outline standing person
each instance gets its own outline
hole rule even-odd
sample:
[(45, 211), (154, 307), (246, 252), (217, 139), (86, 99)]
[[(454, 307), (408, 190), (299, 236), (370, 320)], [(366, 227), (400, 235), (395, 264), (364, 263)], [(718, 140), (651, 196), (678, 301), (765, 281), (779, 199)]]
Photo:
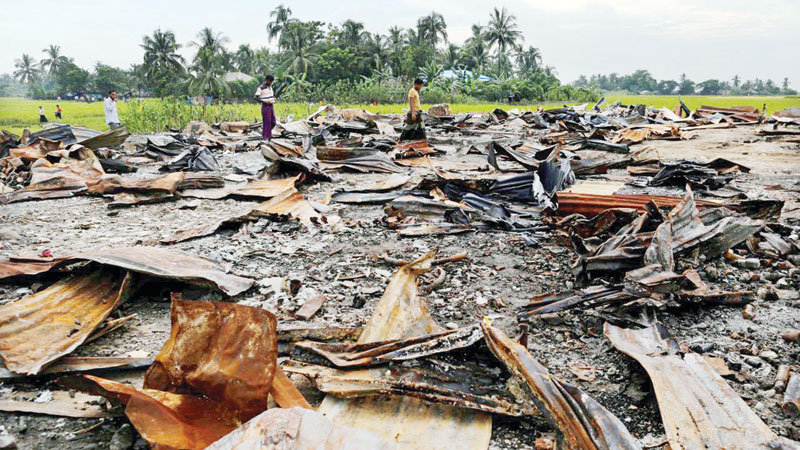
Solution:
[(42, 106), (39, 106), (39, 112), (40, 118), (39, 116), (40, 123), (44, 123), (48, 122), (47, 117), (46, 119), (45, 111)]
[(59, 104), (57, 104), (56, 107), (55, 117), (60, 120), (62, 119), (62, 110)]
[(110, 130), (114, 130), (120, 126), (120, 121), (118, 116), (116, 100), (116, 94), (115, 90), (110, 90), (108, 96), (104, 100), (104, 113), (105, 121), (108, 125)]
[(272, 129), (277, 123), (274, 111), (274, 104), (276, 100), (272, 86), (274, 79), (274, 75), (267, 75), (263, 83), (260, 85), (255, 94), (255, 98), (261, 103), (261, 111), (263, 123), (262, 130), (262, 139), (271, 140), (272, 136)]
[(420, 97), (419, 93), (423, 85), (423, 81), (419, 78), (414, 81), (413, 87), (409, 90), (408, 97), (409, 110), (407, 114), (406, 124), (399, 138), (400, 141), (426, 139), (422, 114)]

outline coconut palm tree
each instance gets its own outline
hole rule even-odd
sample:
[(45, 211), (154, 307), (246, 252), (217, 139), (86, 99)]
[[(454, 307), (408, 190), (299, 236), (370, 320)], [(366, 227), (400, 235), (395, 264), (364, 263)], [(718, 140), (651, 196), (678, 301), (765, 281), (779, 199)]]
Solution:
[(370, 36), (367, 40), (367, 54), (372, 56), (373, 59), (376, 63), (376, 67), (381, 67), (387, 61), (392, 50), (389, 40), (387, 37), (376, 34)]
[(253, 72), (255, 61), (255, 54), (249, 44), (241, 44), (237, 50), (234, 56), (235, 64), (238, 70), (241, 72), (249, 74)]
[(419, 46), (424, 44), (424, 31), (417, 29), (410, 28), (405, 31), (404, 37), (406, 45), (411, 46)]
[(739, 88), (741, 82), (740, 78), (737, 73), (732, 79), (734, 88)]
[(486, 34), (486, 38), (491, 47), (497, 45), (498, 55), (503, 54), (510, 48), (516, 48), (518, 41), (522, 40), (522, 33), (517, 28), (516, 17), (508, 13), (504, 6), (500, 11), (495, 7), (491, 15)]
[(319, 28), (321, 22), (291, 22), (285, 27), (281, 35), (281, 46), (285, 49), (285, 53), (287, 57), (287, 71), (292, 74), (298, 74), (307, 72), (310, 66), (316, 62), (319, 57), (318, 51), (314, 48), (320, 38), (321, 34)]
[(32, 84), (39, 80), (39, 71), (36, 64), (36, 60), (28, 54), (23, 54), (21, 58), (15, 60), (15, 68), (17, 69), (13, 73), (15, 79), (24, 84)]
[(369, 34), (364, 29), (364, 23), (358, 22), (349, 19), (342, 23), (342, 40), (346, 47), (357, 48)]
[(198, 48), (198, 55), (200, 54), (200, 50), (204, 50), (212, 55), (218, 55), (225, 52), (225, 46), (230, 40), (220, 32), (216, 33), (209, 27), (205, 27), (197, 35), (198, 40), (190, 42), (190, 45)]
[(189, 91), (194, 94), (223, 96), (230, 93), (230, 88), (223, 78), (225, 71), (222, 53), (213, 53), (212, 48), (200, 48), (195, 58), (195, 62), (192, 66), (192, 76), (189, 81)]
[(541, 52), (536, 47), (529, 46), (527, 50), (521, 49), (516, 56), (516, 62), (519, 68), (520, 72), (528, 72), (535, 71), (541, 63)]
[(168, 30), (163, 32), (160, 28), (153, 32), (152, 36), (143, 36), (143, 43), (139, 46), (144, 49), (144, 73), (147, 78), (151, 79), (159, 73), (171, 73), (178, 76), (183, 76), (186, 72), (184, 65), (184, 58), (177, 52), (181, 45), (176, 42), (174, 33)]
[(46, 49), (41, 50), (47, 55), (46, 59), (41, 60), (40, 64), (43, 70), (46, 70), (52, 76), (67, 63), (69, 62), (68, 58), (60, 54), (60, 46), (55, 45), (51, 45)]
[(457, 45), (453, 44), (449, 44), (439, 55), (440, 60), (444, 66), (445, 69), (454, 69), (459, 63), (461, 59), (461, 48)]
[(268, 36), (268, 40), (271, 41), (277, 37), (280, 47), (280, 36), (288, 24), (293, 22), (297, 22), (297, 19), (291, 17), (292, 13), (291, 9), (280, 3), (274, 10), (269, 13), (270, 21), (268, 23), (266, 28)]
[(420, 40), (429, 44), (433, 47), (437, 46), (440, 36), (443, 41), (447, 42), (448, 36), (446, 30), (447, 26), (443, 17), (441, 14), (432, 11), (429, 15), (422, 17), (418, 20), (417, 25)]

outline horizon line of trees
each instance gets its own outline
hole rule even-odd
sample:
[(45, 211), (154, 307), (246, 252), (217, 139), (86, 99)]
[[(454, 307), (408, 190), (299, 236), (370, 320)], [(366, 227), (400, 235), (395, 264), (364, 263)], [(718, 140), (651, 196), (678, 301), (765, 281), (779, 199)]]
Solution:
[[(160, 28), (142, 38), (143, 61), (126, 69), (111, 67), (98, 62), (91, 71), (79, 67), (55, 45), (43, 50), (44, 56), (40, 61), (28, 53), (16, 60), (13, 76), (0, 75), (0, 96), (24, 90), (28, 96), (40, 98), (107, 92), (111, 87), (129, 95), (146, 96), (203, 95), (226, 99), (250, 99), (255, 88), (267, 72), (278, 78), (277, 88), (287, 100), (384, 102), (403, 101), (409, 80), (420, 76), (428, 81), (430, 101), (478, 100), (499, 101), (514, 93), (524, 100), (591, 100), (599, 94), (595, 89), (562, 85), (553, 67), (543, 65), (541, 53), (535, 46), (526, 46), (515, 16), (505, 9), (494, 8), (485, 23), (473, 24), (471, 36), (461, 44), (450, 42), (445, 18), (436, 11), (419, 18), (414, 27), (390, 27), (385, 34), (367, 32), (362, 22), (347, 20), (340, 24), (298, 20), (288, 6), (280, 5), (268, 14), (265, 32), (266, 40), (277, 43), (277, 50), (245, 44), (229, 49), (230, 39), (209, 27), (202, 28), (195, 40), (183, 45), (172, 31)], [(224, 75), (229, 72), (240, 72), (256, 77), (251, 83), (225, 82)], [(188, 60), (179, 51), (184, 47), (195, 48), (194, 56)], [(443, 76), (446, 69), (454, 72)]]
[(623, 90), (633, 94), (652, 94), (671, 95), (675, 94), (688, 95), (694, 94), (705, 95), (797, 95), (797, 91), (790, 88), (790, 83), (787, 76), (779, 84), (770, 79), (764, 80), (757, 78), (753, 80), (743, 80), (736, 74), (729, 80), (710, 79), (700, 82), (695, 82), (688, 78), (685, 73), (680, 76), (678, 80), (657, 80), (646, 70), (641, 69), (623, 76), (616, 73), (607, 74), (596, 74), (589, 77), (582, 75), (571, 84), (576, 87), (595, 87), (603, 91), (619, 91)]

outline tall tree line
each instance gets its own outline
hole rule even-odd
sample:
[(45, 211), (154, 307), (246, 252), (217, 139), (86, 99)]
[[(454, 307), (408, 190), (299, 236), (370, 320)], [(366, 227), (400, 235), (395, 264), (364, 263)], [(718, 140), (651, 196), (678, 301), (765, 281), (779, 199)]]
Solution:
[(627, 91), (634, 94), (645, 94), (649, 93), (665, 95), (677, 94), (722, 95), (796, 95), (797, 91), (791, 88), (788, 76), (777, 83), (770, 79), (765, 80), (757, 78), (752, 80), (742, 80), (739, 75), (735, 75), (728, 80), (709, 79), (701, 82), (696, 82), (688, 78), (686, 74), (682, 74), (677, 80), (657, 80), (646, 70), (638, 70), (631, 74), (621, 75), (616, 73), (591, 75), (590, 77), (582, 76), (572, 84), (577, 87), (584, 87), (593, 86), (605, 91)]

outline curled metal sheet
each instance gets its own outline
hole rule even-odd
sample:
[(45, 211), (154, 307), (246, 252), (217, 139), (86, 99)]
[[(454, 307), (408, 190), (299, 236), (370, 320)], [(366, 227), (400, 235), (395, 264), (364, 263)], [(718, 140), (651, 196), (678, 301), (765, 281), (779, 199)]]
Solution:
[(681, 355), (677, 344), (660, 322), (642, 329), (625, 329), (606, 323), (604, 334), (618, 350), (635, 359), (644, 367), (652, 382), (670, 448), (691, 450), (712, 449), (783, 449), (778, 438), (715, 370), (699, 355), (692, 353)]
[(567, 448), (577, 450), (593, 450), (642, 449), (628, 431), (621, 421), (596, 401), (576, 387), (551, 376), (545, 367), (535, 360), (525, 348), (518, 343), (511, 340), (498, 329), (481, 324), (491, 351), (506, 367), (515, 376), (520, 379), (522, 388), (529, 394), (530, 398), (554, 426), (560, 431)]
[(40, 372), (44, 366), (71, 352), (86, 340), (89, 336), (126, 297), (128, 289), (129, 277), (116, 271), (100, 270), (91, 274), (67, 278), (41, 291), (0, 307), (0, 354), (6, 367), (14, 373), (34, 375)]

